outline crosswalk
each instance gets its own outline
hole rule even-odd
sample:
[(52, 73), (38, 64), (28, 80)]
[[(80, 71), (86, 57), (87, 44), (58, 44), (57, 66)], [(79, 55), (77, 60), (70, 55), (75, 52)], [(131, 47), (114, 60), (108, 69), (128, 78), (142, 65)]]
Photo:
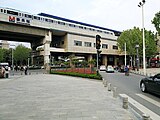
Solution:
[[(142, 113), (144, 113), (148, 115), (149, 115), (152, 120), (160, 120), (160, 116), (149, 109), (138, 102), (132, 98), (125, 94), (120, 94), (120, 97), (124, 98), (122, 97), (128, 97), (128, 101), (131, 105), (137, 109)], [(160, 103), (159, 102), (152, 99), (142, 94), (136, 94), (136, 95), (145, 100), (159, 107), (160, 107)]]

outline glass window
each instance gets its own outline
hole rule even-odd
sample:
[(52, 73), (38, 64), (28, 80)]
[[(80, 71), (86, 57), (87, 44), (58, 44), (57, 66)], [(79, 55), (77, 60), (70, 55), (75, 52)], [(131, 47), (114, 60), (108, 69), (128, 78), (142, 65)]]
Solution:
[(40, 17), (34, 16), (33, 17), (34, 19), (39, 20), (40, 20)]
[(82, 41), (80, 41), (74, 40), (74, 45), (77, 46), (82, 46)]
[(81, 27), (80, 25), (79, 28), (83, 29), (82, 25)]
[(89, 28), (89, 30), (94, 31), (95, 31), (95, 29)]
[(113, 49), (114, 49), (118, 50), (118, 46), (114, 45), (113, 44)]
[(97, 32), (103, 32), (101, 30), (97, 30)]
[(84, 42), (84, 46), (87, 47), (91, 47), (91, 42)]
[(1, 9), (1, 12), (3, 12), (3, 9)]
[(48, 19), (45, 19), (46, 22), (48, 22)]
[(17, 15), (18, 17), (18, 12), (14, 12), (14, 11), (7, 10), (7, 14)]
[(17, 18), (17, 22), (21, 21), (20, 20), (20, 18)]
[(64, 24), (66, 23), (58, 21), (58, 24), (62, 25), (66, 25)]
[(71, 27), (77, 27), (75, 25), (71, 24), (68, 25)]
[(109, 34), (109, 32), (104, 32), (105, 34)]
[(25, 14), (25, 17), (30, 18), (32, 18), (32, 16), (27, 14)]
[(27, 23), (30, 23), (30, 20), (26, 20)]
[(25, 22), (25, 19), (22, 19), (22, 22)]
[(102, 44), (102, 48), (107, 49), (108, 49), (108, 44)]

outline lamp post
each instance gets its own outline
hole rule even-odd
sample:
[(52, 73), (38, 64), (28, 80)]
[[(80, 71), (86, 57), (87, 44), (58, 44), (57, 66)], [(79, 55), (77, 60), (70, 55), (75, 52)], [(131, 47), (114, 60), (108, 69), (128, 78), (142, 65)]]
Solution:
[(125, 67), (127, 65), (126, 60), (126, 41), (125, 44)]
[(137, 51), (137, 60), (136, 58), (137, 64), (137, 71), (139, 71), (139, 54), (138, 50), (139, 46), (138, 43), (135, 47)]
[(144, 0), (141, 1), (143, 2), (139, 2), (138, 7), (141, 7), (142, 9), (142, 22), (143, 36), (143, 70), (145, 76), (146, 74), (146, 64), (145, 60), (146, 62), (145, 57), (145, 42), (144, 29), (144, 12), (143, 7), (146, 1)]

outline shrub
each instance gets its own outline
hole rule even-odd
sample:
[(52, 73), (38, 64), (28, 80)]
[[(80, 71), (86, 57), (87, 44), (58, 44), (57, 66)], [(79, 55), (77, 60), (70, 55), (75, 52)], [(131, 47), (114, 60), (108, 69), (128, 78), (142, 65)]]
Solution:
[(55, 74), (64, 75), (72, 76), (86, 78), (95, 79), (102, 80), (102, 76), (98, 73), (99, 74), (84, 74), (80, 73), (68, 72), (52, 71), (51, 70), (51, 74)]

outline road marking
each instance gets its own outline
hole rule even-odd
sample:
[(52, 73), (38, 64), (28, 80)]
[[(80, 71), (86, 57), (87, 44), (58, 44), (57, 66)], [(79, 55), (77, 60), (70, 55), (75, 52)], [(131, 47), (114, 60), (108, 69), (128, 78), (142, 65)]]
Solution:
[(133, 99), (127, 95), (125, 94), (120, 94), (120, 97), (128, 97), (128, 102), (131, 104), (137, 109), (143, 113), (149, 115), (152, 120), (160, 120), (160, 116), (150, 110), (144, 106)]
[(155, 105), (159, 107), (160, 107), (160, 102), (159, 102), (148, 97), (142, 94), (135, 94), (138, 96), (142, 98)]

